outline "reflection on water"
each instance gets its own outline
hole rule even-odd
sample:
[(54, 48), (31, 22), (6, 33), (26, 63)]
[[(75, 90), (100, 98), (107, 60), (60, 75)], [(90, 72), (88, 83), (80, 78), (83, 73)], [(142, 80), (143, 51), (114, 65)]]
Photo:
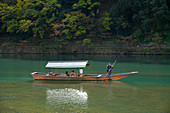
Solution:
[(87, 103), (88, 97), (87, 93), (76, 89), (68, 88), (64, 88), (66, 89), (47, 89), (47, 102), (48, 104), (56, 106), (56, 105), (58, 106), (67, 105), (75, 107), (80, 106), (87, 106)]
[(65, 106), (67, 106), (68, 111), (79, 110), (81, 111), (88, 108), (88, 104), (87, 103), (88, 99), (88, 95), (87, 92), (83, 91), (83, 87), (80, 87), (80, 90), (71, 88), (57, 89), (47, 89), (46, 93), (47, 95), (47, 105), (55, 107), (55, 109), (58, 108), (62, 109), (61, 108), (65, 109), (64, 105)]
[[(60, 84), (64, 85), (65, 84), (69, 85), (68, 84), (72, 85), (70, 84), (74, 85), (87, 84), (94, 84), (109, 85), (128, 85), (121, 81), (60, 81), (46, 80), (34, 80), (29, 82), (33, 83), (33, 85), (43, 85), (44, 83), (44, 85), (57, 84), (59, 85)], [(80, 90), (81, 91), (83, 91), (83, 87), (81, 85)]]

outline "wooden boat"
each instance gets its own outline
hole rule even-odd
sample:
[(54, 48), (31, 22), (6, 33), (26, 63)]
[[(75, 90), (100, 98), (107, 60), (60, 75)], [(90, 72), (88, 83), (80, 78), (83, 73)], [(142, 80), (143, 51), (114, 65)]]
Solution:
[[(82, 74), (78, 72), (79, 69), (82, 69), (89, 65), (88, 61), (54, 61), (56, 62), (52, 61), (49, 61), (45, 67), (48, 68), (49, 68), (49, 73), (45, 73), (35, 72), (31, 73), (31, 74), (35, 80), (50, 80), (67, 81), (95, 81), (112, 80), (116, 80), (135, 74), (139, 73), (138, 72), (134, 72), (122, 73), (109, 75), (105, 74)], [(55, 69), (77, 69), (77, 73), (75, 76), (68, 76), (65, 74), (59, 74), (55, 73)], [(53, 72), (50, 72), (50, 69), (53, 69)]]

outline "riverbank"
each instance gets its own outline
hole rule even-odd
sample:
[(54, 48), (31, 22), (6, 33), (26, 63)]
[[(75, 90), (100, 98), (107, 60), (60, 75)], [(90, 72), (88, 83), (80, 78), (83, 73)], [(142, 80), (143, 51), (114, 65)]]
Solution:
[(56, 41), (54, 38), (44, 39), (29, 38), (28, 40), (18, 40), (17, 37), (9, 36), (1, 36), (0, 39), (0, 54), (101, 54), (130, 55), (170, 55), (170, 44), (168, 43), (164, 44), (152, 43), (154, 42), (147, 44), (139, 44), (127, 42), (123, 42), (119, 40), (111, 39), (100, 40), (90, 41), (83, 42), (83, 40), (74, 40), (70, 41), (66, 40), (59, 41), (61, 40)]
[(69, 45), (71, 46), (60, 47), (60, 48), (55, 47), (43, 46), (0, 46), (0, 54), (108, 54), (125, 55), (170, 55), (170, 48), (166, 47), (131, 47), (120, 47), (106, 46), (108, 47), (98, 46), (85, 47), (83, 46), (73, 46)]

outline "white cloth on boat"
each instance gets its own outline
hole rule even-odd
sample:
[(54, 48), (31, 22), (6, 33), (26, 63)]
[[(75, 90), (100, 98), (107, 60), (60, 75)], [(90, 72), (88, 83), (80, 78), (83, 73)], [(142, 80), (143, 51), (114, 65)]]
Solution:
[(83, 74), (83, 69), (79, 69), (80, 74)]

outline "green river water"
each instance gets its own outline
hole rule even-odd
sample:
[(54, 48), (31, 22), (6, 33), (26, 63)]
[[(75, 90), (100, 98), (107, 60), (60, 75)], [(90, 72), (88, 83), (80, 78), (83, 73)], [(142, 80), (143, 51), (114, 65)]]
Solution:
[[(170, 56), (123, 56), (101, 55), (49, 55), (0, 55), (0, 113), (170, 113)], [(47, 61), (62, 61), (64, 60), (88, 60), (91, 65), (84, 69), (84, 73), (93, 74), (102, 74), (106, 73), (106, 66), (108, 62), (113, 63), (116, 59), (117, 61), (113, 69), (113, 73), (121, 73), (134, 71), (138, 71), (139, 73), (125, 78), (118, 81), (50, 81), (35, 81), (30, 74), (32, 72), (48, 72), (48, 69), (44, 69)], [(61, 70), (57, 70), (58, 73), (63, 73), (67, 70), (59, 69)], [(69, 73), (72, 71), (68, 69)]]

